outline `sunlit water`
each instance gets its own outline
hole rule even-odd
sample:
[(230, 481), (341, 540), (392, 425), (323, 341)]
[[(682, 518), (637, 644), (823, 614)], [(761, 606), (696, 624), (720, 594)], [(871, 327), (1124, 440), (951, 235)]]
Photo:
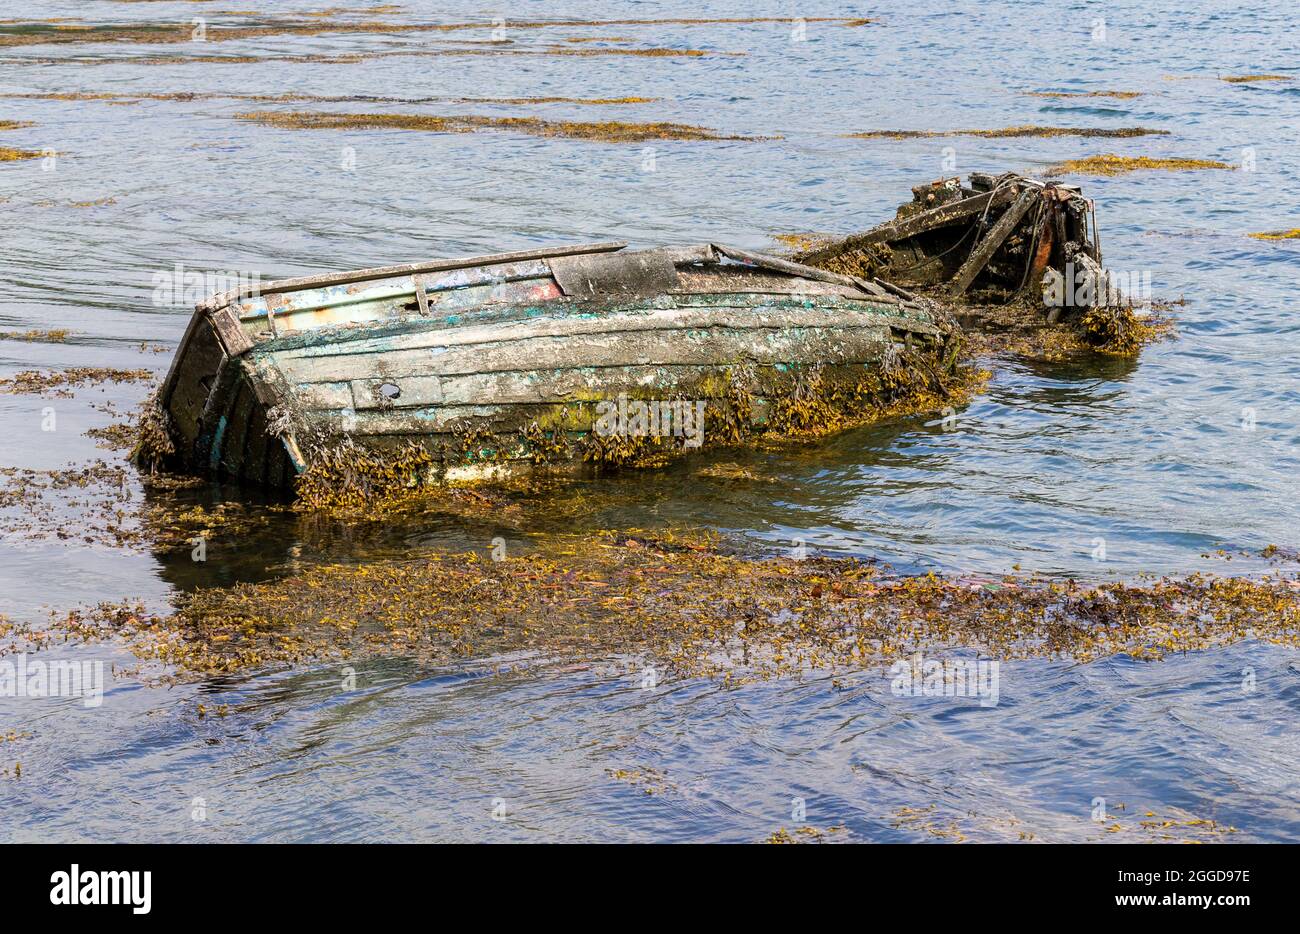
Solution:
[[(108, 102), (0, 99), (0, 117), (37, 123), (0, 134), (0, 145), (57, 152), (56, 160), (0, 163), (0, 330), (71, 328), (67, 344), (0, 341), (0, 373), (81, 365), (164, 368), (170, 356), (139, 349), (179, 340), (189, 309), (153, 305), (153, 275), (176, 265), (276, 276), (615, 237), (646, 245), (711, 240), (770, 249), (774, 232), (859, 230), (886, 217), (921, 181), (974, 170), (1039, 170), (1065, 158), (1102, 153), (1218, 159), (1248, 169), (1079, 179), (1096, 200), (1108, 266), (1149, 273), (1156, 297), (1183, 298), (1178, 339), (1149, 349), (1139, 361), (1005, 366), (953, 427), (926, 418), (854, 432), (795, 453), (753, 455), (752, 466), (775, 483), (728, 485), (694, 480), (689, 467), (611, 479), (583, 528), (701, 525), (718, 529), (761, 553), (801, 540), (823, 553), (877, 556), (901, 568), (981, 575), (1021, 569), (1086, 578), (1254, 569), (1203, 555), (1295, 543), (1300, 435), (1300, 325), (1294, 311), (1300, 243), (1252, 241), (1247, 232), (1297, 227), (1300, 83), (1228, 84), (1216, 75), (1294, 72), (1299, 34), (1290, 11), (1227, 2), (947, 3), (936, 12), (888, 0), (851, 11), (827, 3), (689, 4), (513, 4), (512, 19), (861, 15), (883, 19), (862, 29), (810, 22), (800, 42), (789, 24), (570, 27), (506, 32), (520, 50), (586, 36), (628, 37), (631, 45), (746, 53), (687, 58), (492, 55), (378, 58), (354, 64), (130, 64), (131, 56), (188, 54), (303, 55), (457, 47), (453, 39), (488, 40), (492, 27), (459, 34), (325, 35), (230, 43), (0, 47), (0, 92), (177, 91), (441, 97), (657, 97), (656, 103), (607, 107), (447, 103), (266, 104), (227, 100)], [(783, 825), (844, 826), (855, 840), (1016, 839), (1143, 839), (1142, 816), (1212, 818), (1260, 841), (1300, 837), (1295, 743), (1300, 676), (1292, 651), (1250, 642), (1152, 665), (1129, 661), (1004, 663), (999, 704), (893, 697), (883, 670), (728, 688), (706, 681), (664, 682), (651, 692), (596, 665), (492, 674), (487, 664), (427, 671), (398, 658), (358, 665), (356, 691), (342, 692), (335, 667), (154, 689), (119, 677), (95, 710), (74, 701), (0, 699), (0, 730), (32, 734), (0, 750), (0, 837), (16, 839), (245, 840), (759, 840)], [(0, 614), (35, 621), (53, 609), (279, 574), (288, 564), (441, 547), (487, 549), (492, 538), (574, 526), (541, 514), (393, 532), (365, 553), (343, 541), (317, 553), (280, 528), (203, 564), (122, 550), (0, 540)], [(773, 140), (615, 145), (484, 132), (286, 131), (233, 120), (238, 111), (267, 108), (679, 121)], [(71, 400), (0, 394), (1, 463), (43, 469), (106, 455), (82, 432), (109, 419), (90, 402), (136, 403), (131, 386), (87, 390)], [(840, 134), (871, 129), (993, 128), (1025, 123), (1170, 130), (1146, 139), (850, 140)], [(39, 16), (190, 23), (192, 3), (42, 3)], [(375, 20), (492, 22), (496, 8), (419, 2)], [(1142, 90), (1137, 99), (1026, 97), (1030, 90)], [(108, 646), (60, 650), (63, 655), (131, 663)], [(1126, 830), (1110, 835), (1092, 819), (1099, 796)], [(653, 795), (607, 769), (656, 776)], [(0, 0), (0, 20), (33, 15), (31, 6)], [(922, 821), (899, 825), (899, 808), (934, 808)], [(112, 60), (96, 64), (22, 61), (73, 56)], [(40, 431), (50, 405), (59, 429)], [(197, 704), (232, 712), (199, 718)]]

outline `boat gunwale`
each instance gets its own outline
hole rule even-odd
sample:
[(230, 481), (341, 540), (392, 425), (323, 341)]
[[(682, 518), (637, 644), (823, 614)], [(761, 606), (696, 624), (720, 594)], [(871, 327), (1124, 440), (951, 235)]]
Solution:
[(214, 311), (238, 301), (242, 298), (295, 291), (431, 272), (445, 271), (552, 257), (618, 252), (628, 246), (627, 241), (601, 241), (590, 243), (445, 259), (326, 273), (281, 279), (247, 288), (237, 289), (215, 294), (197, 305), (195, 311)]

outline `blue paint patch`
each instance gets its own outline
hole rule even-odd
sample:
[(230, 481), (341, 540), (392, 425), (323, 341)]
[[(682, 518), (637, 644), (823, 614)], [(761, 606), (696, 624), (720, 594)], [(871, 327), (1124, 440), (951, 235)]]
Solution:
[(225, 431), (227, 427), (227, 418), (223, 415), (219, 420), (213, 438), (209, 456), (210, 469), (215, 472), (218, 468), (220, 463), (221, 447)]

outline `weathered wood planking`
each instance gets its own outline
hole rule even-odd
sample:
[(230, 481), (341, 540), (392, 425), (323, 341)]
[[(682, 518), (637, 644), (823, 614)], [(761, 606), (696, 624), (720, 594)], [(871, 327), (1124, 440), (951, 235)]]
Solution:
[(276, 352), (277, 359), (351, 354), (368, 355), (400, 350), (442, 349), (549, 336), (556, 337), (722, 327), (737, 329), (783, 327), (832, 327), (893, 326), (928, 335), (939, 335), (940, 329), (920, 315), (901, 314), (896, 308), (860, 302), (839, 302), (831, 297), (814, 303), (763, 296), (751, 304), (731, 295), (714, 297), (713, 302), (698, 301), (696, 295), (662, 299), (657, 305), (595, 313), (581, 308), (557, 309), (555, 313), (479, 324), (425, 323), (372, 337), (362, 329), (331, 335), (332, 339), (282, 344)]
[(813, 366), (857, 375), (872, 371), (890, 348), (913, 344), (938, 347), (948, 336), (927, 309), (902, 291), (779, 259), (710, 244), (621, 254), (608, 244), (543, 253), (500, 255), (474, 263), (455, 261), (289, 280), (232, 304), (199, 306), (169, 377), (163, 403), (171, 414), (181, 462), (194, 469), (272, 486), (288, 484), (305, 467), (321, 438), (349, 435), (389, 441), (423, 438), (447, 447), (467, 426), (500, 434), (495, 443), (505, 451), (520, 447), (519, 430), (534, 418), (562, 431), (589, 429), (597, 401), (634, 397), (707, 399), (724, 395), (737, 377), (754, 400), (753, 418), (762, 419), (767, 399), (793, 390), (802, 372)]
[(860, 327), (807, 328), (800, 327), (732, 328), (719, 325), (677, 330), (665, 329), (537, 337), (440, 349), (424, 348), (394, 350), (375, 355), (348, 354), (285, 358), (276, 362), (290, 384), (333, 383), (378, 377), (395, 379), (431, 375), (443, 376), (516, 371), (522, 369), (565, 370), (578, 362), (592, 366), (729, 364), (743, 362), (812, 364), (822, 360), (837, 362), (874, 359), (888, 332), (877, 322), (864, 322)]

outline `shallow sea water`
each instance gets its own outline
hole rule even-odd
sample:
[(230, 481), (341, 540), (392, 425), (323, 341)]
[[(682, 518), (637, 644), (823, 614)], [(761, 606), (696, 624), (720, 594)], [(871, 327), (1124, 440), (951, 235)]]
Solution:
[[(1176, 339), (1149, 348), (1139, 361), (1001, 362), (989, 389), (948, 425), (922, 417), (851, 432), (809, 448), (744, 459), (772, 483), (726, 484), (697, 480), (688, 466), (603, 480), (576, 529), (704, 526), (762, 555), (801, 540), (818, 553), (879, 558), (905, 570), (996, 576), (1015, 568), (1087, 580), (1260, 568), (1204, 555), (1296, 545), (1300, 423), (1300, 320), (1293, 314), (1300, 241), (1258, 242), (1245, 234), (1300, 226), (1292, 193), (1300, 179), (1300, 35), (1289, 12), (1226, 2), (952, 3), (935, 12), (892, 1), (846, 11), (831, 4), (727, 3), (518, 4), (507, 13), (508, 44), (489, 54), (372, 57), (357, 63), (139, 64), (132, 57), (205, 54), (277, 56), (483, 49), (498, 9), (417, 2), (353, 20), (484, 23), (461, 33), (328, 34), (174, 46), (127, 43), (0, 47), (0, 118), (37, 124), (0, 133), (0, 145), (57, 152), (55, 159), (0, 163), (0, 331), (70, 328), (65, 344), (0, 340), (0, 373), (81, 366), (165, 368), (190, 311), (152, 303), (154, 274), (174, 268), (255, 271), (263, 278), (614, 237), (645, 246), (712, 240), (771, 250), (773, 233), (855, 231), (887, 217), (919, 182), (974, 170), (1035, 172), (1066, 158), (1105, 153), (1214, 159), (1253, 169), (1075, 178), (1096, 201), (1107, 265), (1150, 275), (1155, 298), (1183, 298)], [(431, 670), (397, 657), (357, 665), (357, 691), (340, 693), (336, 667), (250, 675), (164, 688), (116, 677), (99, 709), (71, 700), (0, 699), (0, 729), (32, 734), (0, 749), (0, 765), (23, 773), (0, 777), (0, 838), (19, 840), (760, 840), (782, 826), (846, 827), (837, 840), (1150, 840), (1138, 818), (1207, 818), (1238, 828), (1238, 841), (1300, 838), (1295, 745), (1300, 668), (1293, 650), (1247, 642), (1161, 662), (1005, 662), (999, 704), (894, 697), (882, 669), (727, 688), (706, 680), (665, 681), (653, 692), (594, 663), (492, 673), (494, 659)], [(98, 600), (164, 600), (173, 590), (270, 577), (306, 563), (449, 548), (487, 550), (493, 537), (575, 529), (573, 519), (543, 513), (395, 530), (363, 545), (343, 540), (318, 550), (280, 526), (204, 563), (127, 549), (0, 537), (0, 613), (22, 622)], [(287, 131), (232, 119), (256, 108), (682, 122), (770, 140), (612, 144), (489, 132)], [(45, 469), (112, 456), (82, 433), (110, 419), (91, 403), (136, 404), (142, 391), (131, 385), (88, 389), (67, 400), (0, 394), (0, 465)], [(1128, 139), (845, 139), (842, 134), (877, 129), (993, 128), (1025, 124), (1168, 129), (1170, 135)], [(24, 100), (13, 94), (73, 91), (352, 95), (448, 99), (418, 104)], [(512, 27), (509, 21), (700, 17), (879, 16), (864, 28), (808, 21), (803, 42), (788, 23)], [(42, 3), (39, 15), (107, 23), (192, 21), (193, 3)], [(654, 47), (745, 54), (667, 57), (527, 55), (551, 48)], [(464, 103), (461, 97), (658, 97), (626, 106)], [(1044, 90), (1136, 90), (1135, 99), (1028, 97)], [(1264, 72), (1294, 75), (1292, 82), (1230, 84), (1219, 76)], [(128, 665), (110, 645), (55, 650)], [(31, 7), (0, 0), (0, 20), (30, 17)], [(1124, 830), (1091, 820), (1098, 796)], [(231, 706), (229, 717), (198, 717), (197, 704)], [(273, 5), (277, 15), (320, 8), (297, 0)], [(1258, 690), (1242, 692), (1243, 669), (1254, 669)], [(210, 24), (261, 20), (208, 14)], [(59, 429), (39, 430), (52, 405)]]

